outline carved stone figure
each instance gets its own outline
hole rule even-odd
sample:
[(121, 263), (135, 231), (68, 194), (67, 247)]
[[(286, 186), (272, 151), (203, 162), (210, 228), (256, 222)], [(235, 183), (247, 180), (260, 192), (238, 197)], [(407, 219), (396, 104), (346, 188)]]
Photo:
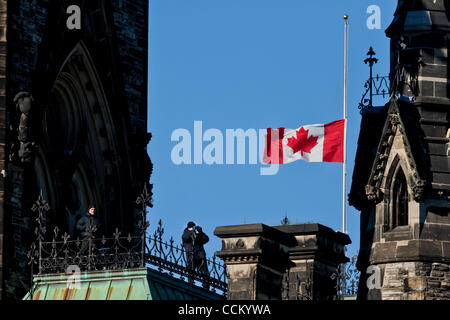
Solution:
[(31, 94), (27, 92), (20, 92), (15, 96), (14, 101), (16, 108), (16, 114), (19, 115), (19, 120), (17, 134), (17, 138), (20, 144), (19, 146), (18, 155), (22, 163), (27, 163), (31, 162), (32, 156), (33, 148), (35, 144), (32, 140), (31, 135), (32, 137), (30, 114), (32, 109), (32, 105), (34, 100)]
[(367, 195), (368, 200), (378, 202), (381, 200), (381, 190), (378, 188), (371, 185), (367, 185), (365, 188), (366, 192), (366, 197)]

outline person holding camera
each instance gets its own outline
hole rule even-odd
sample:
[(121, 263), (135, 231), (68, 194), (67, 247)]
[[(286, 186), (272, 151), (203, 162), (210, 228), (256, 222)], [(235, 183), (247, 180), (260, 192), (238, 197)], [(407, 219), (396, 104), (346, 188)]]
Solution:
[[(183, 232), (182, 239), (183, 247), (186, 253), (186, 263), (187, 267), (190, 272), (195, 272), (197, 269), (206, 279), (209, 275), (206, 259), (206, 254), (203, 245), (209, 241), (209, 237), (203, 232), (201, 226), (196, 226), (194, 222), (190, 221), (187, 225)], [(193, 282), (192, 277), (189, 282)], [(204, 286), (206, 285), (204, 282)]]

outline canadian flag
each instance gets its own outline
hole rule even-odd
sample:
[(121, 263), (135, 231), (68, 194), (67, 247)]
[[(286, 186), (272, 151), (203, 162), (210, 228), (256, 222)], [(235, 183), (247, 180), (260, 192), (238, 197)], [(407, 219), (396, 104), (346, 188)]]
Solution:
[(310, 162), (344, 162), (344, 136), (345, 120), (338, 120), (331, 123), (308, 125), (295, 129), (282, 128), (276, 129), (267, 128), (265, 148), (263, 158), (263, 162), (269, 164), (283, 164), (292, 162), (301, 159)]

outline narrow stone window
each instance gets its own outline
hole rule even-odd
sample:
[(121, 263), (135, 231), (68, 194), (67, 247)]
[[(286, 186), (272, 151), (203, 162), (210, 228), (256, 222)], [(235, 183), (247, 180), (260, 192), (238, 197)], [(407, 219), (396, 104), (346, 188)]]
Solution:
[(393, 221), (392, 228), (399, 226), (408, 225), (408, 196), (406, 179), (404, 174), (401, 168), (399, 168), (395, 180), (393, 187)]

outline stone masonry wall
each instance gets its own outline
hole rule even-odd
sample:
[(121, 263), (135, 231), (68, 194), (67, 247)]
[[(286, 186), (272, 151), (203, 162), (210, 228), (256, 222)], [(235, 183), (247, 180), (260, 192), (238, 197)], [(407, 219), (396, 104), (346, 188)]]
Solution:
[(147, 52), (148, 45), (147, 30), (143, 30), (142, 25), (148, 25), (148, 0), (132, 0), (128, 1), (122, 0), (113, 0), (112, 3), (115, 28), (120, 57), (121, 65), (124, 77), (123, 82), (125, 91), (133, 129), (137, 132), (146, 132), (147, 114), (147, 87), (145, 86), (147, 75)]
[(26, 1), (8, 1), (8, 21), (9, 25), (8, 36), (10, 41), (8, 41), (8, 64), (9, 64), (7, 92), (8, 92), (8, 106), (12, 104), (12, 100), (17, 93), (21, 91), (30, 91), (32, 84), (32, 76), (37, 64), (39, 46), (41, 43), (44, 35), (48, 12), (49, 0), (37, 0), (33, 1), (30, 0)]
[[(8, 60), (6, 102), (9, 116), (14, 108), (13, 98), (19, 91), (31, 91), (33, 73), (36, 68), (39, 48), (45, 31), (49, 0), (38, 0), (34, 1), (8, 1), (8, 40), (7, 44), (8, 52)], [(24, 168), (8, 164), (7, 169), (7, 177), (5, 203), (5, 209), (7, 216), (5, 220), (7, 240), (5, 242), (5, 252), (8, 257), (8, 264), (5, 269), (4, 287), (5, 291), (4, 297), (11, 299), (21, 298), (29, 285), (29, 272), (27, 264), (28, 238), (30, 234), (31, 226), (24, 200)], [(10, 127), (8, 122), (6, 128)]]
[(382, 265), (378, 265), (384, 274), (382, 279), (381, 300), (446, 300), (450, 299), (450, 268), (449, 264), (441, 263), (409, 262), (404, 262), (400, 263), (394, 263)]
[[(5, 155), (7, 122), (6, 119), (6, 76), (7, 52), (6, 48), (7, 22), (7, 4), (6, 0), (0, 0), (0, 173), (5, 169), (5, 161), (6, 159)], [(0, 177), (0, 299), (2, 299), (4, 292), (3, 288), (4, 270), (4, 232), (5, 228), (4, 191), (4, 178), (2, 174)]]

